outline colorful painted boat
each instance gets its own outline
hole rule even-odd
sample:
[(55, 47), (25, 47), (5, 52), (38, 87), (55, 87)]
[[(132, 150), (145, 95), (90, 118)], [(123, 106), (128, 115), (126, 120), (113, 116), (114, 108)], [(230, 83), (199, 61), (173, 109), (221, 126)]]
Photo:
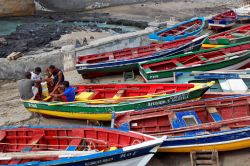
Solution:
[(194, 36), (199, 34), (203, 29), (205, 24), (205, 20), (204, 17), (198, 17), (190, 19), (190, 20), (179, 23), (171, 27), (167, 28), (164, 29), (155, 33), (149, 35), (149, 38), (153, 40), (168, 41), (172, 41), (185, 38), (190, 36)]
[(77, 59), (76, 69), (80, 75), (81, 73), (84, 78), (89, 78), (94, 77), (105, 74), (109, 74), (126, 71), (138, 70), (138, 63), (141, 62), (167, 56), (194, 50), (199, 50), (203, 42), (207, 35), (204, 35), (198, 38), (192, 37), (175, 41), (169, 43), (157, 44), (153, 44), (149, 46), (146, 46), (134, 48), (128, 48), (112, 52), (97, 54), (81, 56), (80, 55)]
[[(197, 98), (204, 94), (213, 84), (213, 82), (202, 84), (184, 84), (180, 85), (176, 84), (160, 84), (150, 85), (142, 84), (142, 89), (135, 88), (135, 85), (139, 87), (141, 86), (138, 84), (134, 84), (131, 89), (124, 90), (124, 94), (128, 94), (131, 96), (140, 94), (146, 95), (150, 95), (152, 97), (137, 99), (136, 100), (129, 98), (125, 99), (117, 100), (115, 97), (118, 92), (118, 90), (115, 92), (110, 89), (110, 93), (106, 93), (106, 97), (114, 97), (114, 99), (106, 100), (106, 102), (102, 102), (101, 104), (97, 102), (88, 102), (84, 101), (78, 102), (50, 102), (36, 101), (32, 100), (23, 102), (26, 109), (29, 111), (37, 113), (44, 115), (66, 118), (75, 119), (84, 119), (106, 121), (110, 121), (112, 118), (112, 113), (117, 112), (136, 110), (148, 108), (165, 105), (181, 101)], [(96, 95), (97, 99), (99, 99), (105, 95), (101, 93)], [(160, 91), (164, 92), (164, 94), (156, 95), (151, 95)], [(122, 89), (122, 85), (120, 88)]]
[(250, 95), (240, 95), (226, 96), (222, 94), (217, 96), (217, 98), (213, 95), (207, 98), (204, 94), (205, 99), (180, 103), (173, 105), (152, 109), (124, 113), (115, 115), (115, 126), (124, 129), (128, 129), (150, 135), (155, 136), (160, 136), (164, 135), (168, 137), (162, 144), (158, 150), (160, 152), (186, 152), (208, 150), (226, 151), (242, 149), (243, 148), (250, 148)]
[(220, 33), (210, 36), (204, 41), (204, 44), (223, 45), (227, 45), (232, 44), (249, 41), (250, 39), (250, 25), (246, 25), (230, 30)]
[(202, 83), (206, 82), (215, 81), (215, 84), (207, 91), (212, 92), (234, 92), (243, 93), (250, 92), (249, 87), (250, 89), (250, 71), (248, 70), (232, 70), (230, 71), (222, 71), (194, 72), (183, 72), (175, 73), (174, 75), (175, 77), (174, 82), (179, 84), (184, 83)]
[(162, 140), (154, 137), (134, 132), (126, 132), (107, 128), (89, 127), (53, 127), (39, 126), (31, 127), (25, 126), (23, 127), (9, 127), (1, 128), (0, 133), (0, 165), (18, 165), (16, 166), (41, 165), (45, 166), (58, 165), (86, 166), (95, 165), (127, 165), (128, 163), (135, 166), (139, 165), (144, 166), (151, 159), (159, 146), (162, 142)]
[(243, 5), (243, 6), (239, 8), (234, 10), (238, 16), (238, 20), (242, 21), (246, 21), (250, 20), (250, 4), (247, 4)]
[(209, 29), (216, 30), (216, 31), (219, 30), (228, 29), (235, 25), (237, 20), (237, 14), (232, 10), (228, 11), (227, 11), (223, 13), (221, 13), (215, 16), (210, 19), (208, 19), (208, 23)]
[(162, 58), (155, 60), (139, 63), (139, 69), (142, 76), (146, 82), (158, 82), (173, 81), (173, 72), (196, 71), (208, 71), (228, 69), (238, 69), (246, 64), (250, 63), (250, 42), (245, 42), (217, 48), (202, 50), (198, 51), (174, 56), (165, 58)]

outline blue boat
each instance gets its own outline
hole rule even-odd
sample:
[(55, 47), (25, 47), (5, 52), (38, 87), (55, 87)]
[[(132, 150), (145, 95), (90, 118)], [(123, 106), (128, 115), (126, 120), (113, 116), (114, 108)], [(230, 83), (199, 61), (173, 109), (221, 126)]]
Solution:
[(0, 130), (0, 165), (7, 165), (26, 166), (30, 165), (35, 166), (55, 166), (59, 165), (76, 166), (109, 165), (129, 165), (133, 166), (142, 165), (146, 165), (147, 163), (153, 156), (162, 142), (162, 140), (154, 137), (134, 132), (124, 131), (113, 129), (97, 127), (83, 127), (79, 126), (69, 127), (58, 127), (36, 126), (25, 126), (21, 127), (2, 127)]
[(250, 72), (247, 68), (243, 70), (239, 70), (219, 71), (213, 71), (201, 72), (197, 71), (189, 72), (178, 72), (174, 73), (174, 82), (179, 84), (188, 83), (202, 83), (206, 82), (215, 81), (215, 84), (207, 91), (212, 92), (219, 92), (246, 93), (250, 92)]
[[(111, 60), (107, 60), (99, 62), (96, 63), (91, 61), (91, 64), (88, 59), (81, 63), (76, 64), (76, 69), (84, 78), (88, 77), (94, 77), (100, 75), (105, 75), (107, 74), (120, 72), (127, 71), (138, 70), (138, 63), (144, 61), (151, 60), (162, 57), (171, 56), (177, 54), (196, 50), (200, 49), (201, 45), (203, 42), (207, 37), (207, 35), (203, 35), (201, 36), (196, 38), (194, 37), (178, 40), (168, 44), (166, 45), (178, 45), (178, 46), (165, 50), (157, 52), (147, 56), (139, 55), (135, 58), (128, 57), (124, 59)], [(101, 58), (104, 59), (106, 55), (102, 55)], [(189, 40), (184, 42), (181, 40)], [(87, 58), (84, 55), (83, 58)], [(82, 57), (78, 57), (79, 60)], [(130, 49), (129, 52), (131, 52)]]
[(184, 38), (191, 36), (195, 36), (199, 34), (203, 29), (205, 25), (205, 20), (203, 16), (199, 17), (198, 17), (190, 19), (190, 20), (179, 23), (171, 27), (167, 28), (166, 28), (155, 33), (149, 34), (149, 38), (152, 40), (163, 41), (172, 41)]
[(154, 136), (166, 136), (167, 138), (161, 145), (157, 152), (179, 152), (177, 153), (207, 150), (228, 151), (241, 149), (250, 147), (250, 95), (236, 95), (226, 96), (229, 94), (217, 93), (211, 93), (209, 94), (204, 94), (201, 100), (189, 101), (163, 107), (159, 107), (151, 109), (127, 112), (126, 113), (116, 114), (114, 122), (116, 127), (125, 129), (126, 128), (135, 131)]
[(218, 31), (221, 30), (228, 29), (235, 25), (237, 20), (237, 14), (232, 10), (228, 11), (227, 11), (223, 13), (217, 15), (208, 20), (208, 25), (210, 29)]

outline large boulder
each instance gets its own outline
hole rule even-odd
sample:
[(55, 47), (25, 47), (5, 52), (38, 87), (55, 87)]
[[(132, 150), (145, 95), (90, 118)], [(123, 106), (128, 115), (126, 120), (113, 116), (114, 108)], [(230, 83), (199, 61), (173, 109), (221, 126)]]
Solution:
[(35, 12), (35, 5), (33, 1), (34, 0), (0, 0), (0, 17), (7, 16), (20, 16), (33, 15)]

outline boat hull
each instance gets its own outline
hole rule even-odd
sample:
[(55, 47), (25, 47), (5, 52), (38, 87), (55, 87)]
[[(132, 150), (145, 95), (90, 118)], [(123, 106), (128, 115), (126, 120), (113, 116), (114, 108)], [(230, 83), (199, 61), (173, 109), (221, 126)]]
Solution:
[(170, 56), (181, 53), (198, 50), (200, 49), (201, 45), (206, 37), (206, 35), (199, 38), (194, 39), (192, 42), (171, 50), (168, 50), (156, 53), (151, 56), (140, 58), (127, 60), (121, 61), (112, 61), (104, 63), (90, 64), (78, 64), (76, 65), (76, 69), (80, 75), (81, 74), (84, 78), (90, 78), (92, 74), (97, 75), (105, 75), (111, 73), (120, 73), (124, 71), (127, 71), (138, 70), (138, 63), (141, 62), (156, 59), (162, 57)]
[(217, 34), (211, 36), (207, 38), (204, 42), (204, 44), (222, 45), (228, 45), (237, 43), (246, 42), (250, 40), (250, 36), (248, 34), (242, 35), (241, 35), (240, 31), (248, 31), (250, 30), (250, 26), (248, 25), (244, 25), (246, 26), (243, 26), (230, 30)]
[[(146, 82), (154, 82), (173, 81), (173, 73), (176, 72), (182, 72), (203, 71), (210, 71), (225, 70), (229, 69), (231, 70), (238, 69), (244, 66), (250, 62), (250, 61), (249, 42), (244, 42), (246, 43), (240, 43), (228, 46), (199, 51), (191, 53), (178, 55), (172, 57), (159, 59), (141, 63), (139, 63), (139, 69), (140, 73)], [(225, 56), (230, 55), (230, 57), (225, 58), (218, 61), (203, 61), (203, 63), (202, 64), (198, 64), (183, 66), (178, 67), (178, 66), (170, 68), (167, 70), (163, 68), (163, 69), (154, 71), (149, 68), (151, 67), (144, 68), (144, 66), (152, 66), (166, 62), (170, 62), (175, 59), (179, 60), (181, 58), (197, 55), (198, 56), (204, 53), (208, 53), (217, 52), (221, 50), (223, 51), (224, 49), (229, 51), (231, 53), (225, 53)], [(240, 52), (241, 50), (245, 53)], [(233, 53), (232, 55), (229, 54)], [(235, 51), (238, 50), (240, 51)]]
[(207, 25), (209, 26), (209, 29), (216, 30), (223, 30), (232, 28), (236, 23), (234, 22), (227, 24), (211, 24)]
[(223, 132), (213, 133), (214, 134), (209, 134), (198, 136), (185, 136), (177, 138), (173, 138), (169, 137), (166, 141), (163, 142), (161, 146), (158, 150), (158, 152), (176, 152), (181, 153), (186, 152), (207, 150), (228, 151), (237, 150), (250, 147), (250, 128), (249, 127), (241, 129), (240, 129)]
[(250, 15), (238, 15), (238, 20), (241, 21), (249, 21), (250, 19)]
[(182, 101), (191, 99), (198, 98), (202, 95), (211, 87), (213, 83), (209, 83), (207, 84), (200, 84), (199, 86), (186, 91), (180, 92), (173, 94), (161, 95), (163, 96), (147, 99), (145, 99), (133, 102), (124, 102), (117, 104), (107, 104), (95, 105), (84, 103), (79, 103), (63, 105), (56, 105), (50, 106), (48, 102), (24, 101), (24, 105), (27, 110), (33, 112), (38, 113), (43, 115), (47, 115), (57, 117), (75, 119), (86, 119), (90, 120), (111, 121), (113, 112), (120, 112), (131, 111), (162, 106)]
[[(212, 65), (212, 64), (208, 66), (200, 66), (189, 68), (177, 70), (174, 71), (177, 72), (184, 72), (201, 71), (216, 71), (229, 70), (233, 70), (238, 69), (247, 64), (250, 63), (250, 59), (248, 58), (244, 58), (246, 59), (237, 59), (237, 63), (235, 64), (236, 61), (232, 60), (232, 61), (227, 63), (221, 62), (220, 64), (216, 64)], [(143, 73), (140, 74), (142, 75), (144, 80), (148, 83), (155, 83), (168, 82), (172, 82), (174, 81), (174, 77), (173, 72), (172, 72), (167, 73), (166, 71), (166, 74), (162, 73), (160, 74), (165, 76), (165, 79), (164, 77), (156, 79), (149, 80), (145, 77)], [(158, 77), (160, 76), (154, 75), (150, 77)], [(250, 57), (250, 54), (249, 55)]]
[[(127, 151), (120, 150), (116, 152), (115, 151), (109, 154), (103, 155), (98, 155), (101, 157), (90, 159), (83, 157), (78, 157), (71, 161), (68, 158), (63, 161), (58, 162), (58, 164), (54, 164), (52, 165), (64, 166), (68, 165), (73, 166), (79, 166), (79, 165), (83, 166), (96, 165), (111, 166), (116, 165), (127, 166), (128, 162), (131, 166), (136, 166), (140, 165), (141, 166), (145, 166), (154, 155), (158, 148), (160, 144), (161, 143), (158, 143), (152, 146), (147, 146), (136, 149), (135, 148)], [(48, 163), (47, 165), (46, 163), (43, 165), (48, 166), (52, 164), (53, 163)], [(55, 162), (57, 161), (52, 161)]]
[[(139, 165), (143, 166), (146, 165), (156, 152), (163, 140), (163, 138), (157, 138), (134, 132), (128, 131), (123, 131), (114, 129), (97, 127), (85, 127), (81, 126), (67, 127), (28, 126), (21, 127), (11, 126), (1, 128), (1, 150), (1, 160), (2, 158), (1, 164), (7, 163), (8, 164), (13, 164), (22, 166), (26, 165), (61, 166), (72, 166), (109, 165), (126, 165), (127, 162), (135, 166)], [(102, 151), (100, 142), (106, 142), (106, 146), (116, 145), (120, 146), (115, 149)], [(79, 148), (87, 145), (87, 141), (90, 141), (91, 139), (93, 146), (91, 151)], [(11, 140), (20, 146), (13, 148), (14, 147), (3, 148), (6, 144), (10, 144)], [(51, 147), (57, 146), (62, 148), (53, 148), (51, 154), (46, 154), (50, 152), (42, 150)], [(77, 139), (84, 140), (85, 145), (76, 142)], [(112, 140), (112, 136), (116, 138), (122, 140)], [(11, 153), (10, 149), (15, 149), (14, 153)], [(131, 139), (128, 144), (125, 139)], [(19, 140), (26, 140), (19, 144)], [(32, 140), (32, 145), (28, 142)], [(123, 141), (123, 146), (119, 145)], [(43, 147), (41, 149), (40, 147), (42, 143)], [(23, 148), (28, 150), (26, 151), (22, 150)], [(6, 137), (6, 141), (2, 139)], [(41, 143), (44, 139), (45, 141)], [(51, 155), (49, 158), (48, 155)]]
[(209, 29), (216, 30), (216, 31), (228, 29), (232, 27), (232, 26), (236, 24), (237, 18), (237, 14), (232, 10), (228, 11), (227, 11), (223, 13), (217, 15), (208, 20), (208, 23)]
[[(199, 17), (197, 18), (193, 18), (190, 20), (182, 22), (171, 27), (167, 28), (155, 33), (149, 34), (149, 39), (153, 40), (166, 41), (172, 41), (184, 38), (191, 36), (193, 36), (197, 35), (202, 31), (204, 26), (205, 26), (205, 21), (204, 17)], [(184, 31), (186, 32), (183, 34), (176, 35), (172, 35), (164, 36), (166, 37), (160, 36), (160, 35), (165, 32), (170, 31), (176, 28), (189, 23), (196, 21), (197, 20), (201, 20), (202, 24), (198, 29), (191, 32)]]

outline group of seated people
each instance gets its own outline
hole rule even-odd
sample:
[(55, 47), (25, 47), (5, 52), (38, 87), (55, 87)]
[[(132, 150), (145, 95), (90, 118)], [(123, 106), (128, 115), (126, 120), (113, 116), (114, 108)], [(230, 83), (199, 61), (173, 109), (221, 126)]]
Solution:
[[(34, 71), (30, 72), (25, 72), (25, 78), (18, 81), (17, 84), (21, 99), (26, 100), (35, 99), (33, 100), (58, 101), (71, 102), (75, 100), (75, 91), (73, 87), (71, 87), (69, 82), (64, 80), (66, 79), (65, 78), (63, 72), (59, 69), (53, 65), (50, 65), (45, 71), (45, 72), (47, 76), (43, 77), (42, 75), (42, 71), (40, 67), (36, 67)], [(42, 86), (41, 84), (47, 82), (47, 86), (48, 96), (44, 96), (42, 92), (43, 91)]]

